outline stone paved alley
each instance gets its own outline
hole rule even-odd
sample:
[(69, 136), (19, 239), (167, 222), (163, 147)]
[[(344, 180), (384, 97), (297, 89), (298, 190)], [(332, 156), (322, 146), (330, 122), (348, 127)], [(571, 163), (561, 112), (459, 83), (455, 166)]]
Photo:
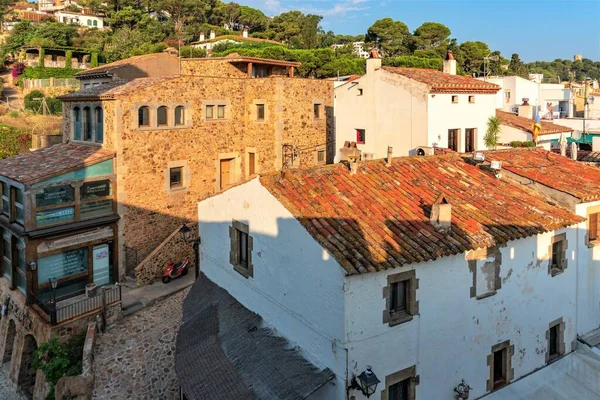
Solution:
[(96, 375), (94, 399), (159, 399), (163, 400), (178, 399), (179, 388), (174, 367), (175, 342), (181, 319), (182, 302), (190, 289), (185, 289), (153, 305), (123, 319), (108, 332), (98, 337), (94, 355), (94, 368)]

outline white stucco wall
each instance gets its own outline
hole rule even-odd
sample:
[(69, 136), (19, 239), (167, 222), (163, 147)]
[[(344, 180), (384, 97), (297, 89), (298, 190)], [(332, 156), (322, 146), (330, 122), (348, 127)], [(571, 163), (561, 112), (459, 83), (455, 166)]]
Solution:
[[(529, 104), (533, 106), (534, 110), (542, 103), (537, 100), (541, 98), (541, 88), (539, 84), (517, 76), (505, 76), (507, 77), (488, 78), (487, 81), (501, 86), (502, 88), (496, 95), (496, 107), (501, 108), (506, 111), (512, 111), (513, 106), (522, 104), (522, 98), (529, 98)], [(505, 96), (505, 92), (510, 90), (510, 101), (506, 103)]]
[[(458, 94), (458, 103), (452, 103), (452, 94), (430, 94), (428, 97), (428, 112), (427, 116), (428, 124), (428, 146), (432, 146), (435, 142), (439, 147), (448, 148), (448, 130), (453, 129), (460, 129), (459, 144), (459, 152), (465, 152), (465, 129), (473, 128), (477, 128), (476, 139), (476, 150), (486, 149), (483, 141), (483, 137), (487, 128), (487, 122), (490, 117), (495, 116), (496, 108), (496, 94)], [(468, 96), (475, 96), (475, 103), (469, 103)]]
[[(579, 263), (577, 292), (578, 298), (578, 316), (577, 333), (582, 335), (600, 327), (600, 246), (587, 247), (587, 222), (583, 222), (578, 225), (578, 265)], [(600, 206), (600, 201), (578, 204), (575, 206), (575, 213), (583, 217), (587, 218), (587, 212), (588, 208)]]
[[(343, 400), (345, 393), (346, 356), (343, 345), (344, 335), (344, 272), (334, 259), (325, 251), (275, 198), (255, 179), (200, 202), (198, 208), (200, 236), (202, 240), (201, 249), (201, 270), (215, 283), (226, 290), (247, 308), (261, 315), (265, 322), (285, 337), (299, 346), (307, 359), (317, 366), (331, 368), (337, 376), (336, 386), (331, 386), (337, 393), (336, 397)], [(232, 219), (248, 224), (253, 243), (252, 260), (254, 267), (254, 276), (247, 279), (234, 270), (229, 260), (230, 245), (229, 228), (232, 224)]]
[[(403, 76), (381, 70), (376, 70), (335, 89), (335, 111), (336, 155), (335, 162), (339, 161), (339, 149), (347, 141), (356, 142), (356, 129), (366, 129), (366, 139), (365, 144), (358, 144), (358, 147), (366, 157), (379, 158), (387, 157), (387, 146), (393, 146), (393, 156), (408, 156), (415, 147), (427, 145), (427, 86)], [(359, 95), (361, 88), (363, 94)]]
[[(417, 399), (452, 399), (454, 387), (463, 379), (473, 388), (470, 398), (477, 398), (486, 393), (486, 384), (490, 370), (486, 360), (493, 345), (509, 339), (514, 348), (512, 363), (515, 380), (545, 365), (546, 333), (551, 322), (562, 317), (565, 324), (565, 352), (571, 352), (571, 342), (576, 339), (576, 251), (577, 229), (566, 229), (567, 235), (569, 264), (564, 273), (553, 277), (548, 274), (548, 250), (553, 232), (511, 242), (501, 249), (502, 261), (500, 272), (502, 286), (495, 295), (479, 300), (469, 297), (473, 279), (464, 254), (442, 258), (438, 261), (413, 265), (397, 269), (346, 278), (346, 329), (350, 374), (358, 374), (369, 364), (383, 383), (387, 375), (415, 365), (421, 382), (416, 389)], [(417, 294), (420, 314), (409, 322), (391, 327), (382, 322), (382, 312), (386, 308), (381, 289), (387, 285), (386, 275), (414, 269), (419, 280)], [(357, 391), (351, 391), (357, 400), (365, 398)], [(385, 389), (384, 384), (379, 384), (378, 391)], [(379, 399), (382, 394), (376, 393), (373, 398)]]
[[(500, 140), (501, 143), (510, 144), (511, 141), (529, 141), (533, 140), (533, 135), (529, 132), (516, 128), (506, 125), (501, 125)], [(561, 135), (559, 132), (555, 134), (547, 134), (539, 136), (537, 146), (542, 147), (546, 150), (550, 151), (552, 147), (552, 140), (556, 139), (559, 140)], [(565, 138), (570, 136), (570, 132), (563, 132)]]

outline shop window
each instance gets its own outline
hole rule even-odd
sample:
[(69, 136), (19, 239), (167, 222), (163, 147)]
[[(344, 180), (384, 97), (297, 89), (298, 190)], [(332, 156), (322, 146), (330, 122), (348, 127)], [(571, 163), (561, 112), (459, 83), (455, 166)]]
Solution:
[(412, 320), (413, 316), (418, 315), (418, 301), (416, 301), (416, 293), (418, 285), (418, 280), (416, 279), (415, 270), (388, 275), (387, 280), (389, 285), (384, 288), (384, 297), (386, 300), (386, 307), (383, 313), (383, 322), (392, 326)]
[(247, 278), (253, 277), (252, 252), (253, 244), (253, 240), (249, 233), (249, 225), (234, 220), (230, 229), (230, 262), (233, 266), (235, 271)]
[(74, 124), (74, 140), (81, 140), (82, 136), (81, 112), (81, 109), (78, 107), (74, 107), (73, 112), (72, 121), (74, 121), (73, 126)]
[(167, 114), (168, 111), (166, 106), (162, 106), (157, 109), (157, 126), (161, 127), (162, 126), (166, 126), (168, 125), (168, 121)]
[(113, 211), (112, 184), (109, 179), (95, 181), (83, 183), (80, 189), (80, 219), (86, 219), (111, 214)]
[(145, 106), (143, 106), (138, 109), (138, 127), (148, 127), (149, 125), (149, 107)]
[(94, 116), (96, 126), (95, 127), (95, 137), (94, 139), (96, 143), (103, 143), (103, 110), (100, 106), (94, 108)]
[(176, 126), (180, 126), (185, 125), (185, 114), (184, 107), (182, 106), (177, 106), (175, 109), (175, 124)]
[(3, 255), (2, 264), (3, 274), (6, 279), (12, 284), (12, 237), (10, 233), (4, 229), (2, 237), (2, 257)]
[(46, 296), (39, 296), (42, 298), (50, 295), (50, 289), (49, 280), (55, 278), (58, 282), (57, 297), (59, 298), (84, 289), (89, 280), (88, 275), (89, 260), (88, 256), (89, 252), (88, 246), (87, 247), (71, 250), (38, 258), (37, 279), (38, 287), (45, 290)]

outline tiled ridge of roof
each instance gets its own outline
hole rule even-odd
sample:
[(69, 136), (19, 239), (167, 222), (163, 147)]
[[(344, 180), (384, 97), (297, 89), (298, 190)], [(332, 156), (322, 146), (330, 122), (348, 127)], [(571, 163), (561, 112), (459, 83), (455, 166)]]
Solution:
[(474, 78), (460, 75), (454, 75), (431, 69), (392, 67), (385, 66), (381, 68), (388, 72), (398, 74), (428, 85), (431, 87), (431, 93), (455, 93), (459, 91), (464, 92), (495, 93), (500, 90), (500, 86), (489, 82), (485, 82)]
[[(476, 166), (468, 164), (457, 154), (439, 156), (394, 158), (389, 168), (383, 160), (361, 162), (357, 174), (351, 175), (345, 165), (337, 164), (303, 170), (290, 170), (283, 175), (267, 175), (260, 178), (262, 185), (290, 211), (316, 240), (331, 253), (349, 275), (378, 271), (408, 264), (429, 261), (475, 249), (495, 246), (510, 241), (569, 226), (580, 222), (581, 218), (557, 206), (552, 206), (536, 193), (508, 181), (497, 179)], [(452, 206), (452, 225), (448, 232), (440, 231), (429, 222), (432, 205), (441, 193)]]
[[(516, 115), (515, 114), (497, 109), (496, 112), (496, 117), (500, 119), (501, 123), (527, 132), (532, 133), (532, 125), (534, 124), (534, 120)], [(542, 129), (539, 135), (556, 134), (554, 133), (572, 132), (574, 129), (545, 121), (541, 121)]]
[(524, 149), (511, 149), (486, 152), (486, 160), (502, 161), (502, 168), (513, 173), (575, 197), (582, 201), (600, 200), (600, 169), (545, 150), (541, 148)]
[(84, 77), (88, 75), (92, 75), (100, 73), (108, 72), (116, 68), (127, 65), (133, 65), (137, 62), (149, 60), (166, 57), (175, 57), (167, 53), (161, 52), (163, 53), (154, 53), (136, 56), (131, 57), (106, 64), (96, 67), (87, 69), (76, 74), (75, 73), (75, 77)]
[(72, 169), (89, 165), (109, 159), (115, 156), (113, 152), (95, 145), (75, 143), (64, 143), (37, 150), (20, 154), (6, 159), (0, 160), (0, 175), (4, 176), (18, 182), (27, 183), (38, 181), (60, 174)]

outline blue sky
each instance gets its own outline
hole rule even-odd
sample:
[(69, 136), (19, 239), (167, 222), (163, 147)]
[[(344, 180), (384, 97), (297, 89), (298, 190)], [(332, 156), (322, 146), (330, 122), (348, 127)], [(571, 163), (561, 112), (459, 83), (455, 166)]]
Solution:
[(559, 58), (571, 58), (577, 53), (596, 61), (600, 61), (600, 0), (295, 0), (236, 0), (241, 4), (261, 9), (264, 13), (271, 16), (291, 10), (323, 15), (322, 28), (341, 34), (364, 34), (370, 25), (379, 18), (389, 17), (404, 22), (412, 32), (423, 22), (430, 21), (443, 23), (452, 30), (451, 36), (461, 42), (469, 40), (480, 40), (486, 42), (492, 50), (499, 50), (506, 59), (515, 51), (526, 62), (541, 60), (549, 61)]

